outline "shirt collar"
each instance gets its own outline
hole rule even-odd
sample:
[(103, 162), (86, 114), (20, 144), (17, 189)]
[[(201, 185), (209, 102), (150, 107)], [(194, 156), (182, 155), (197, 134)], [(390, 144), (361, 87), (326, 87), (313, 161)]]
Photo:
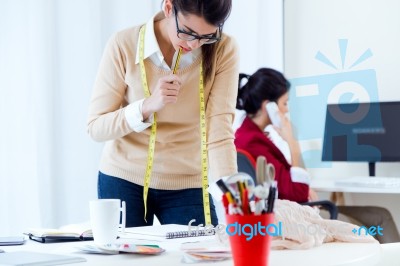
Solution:
[[(163, 13), (164, 12), (159, 12), (150, 19), (146, 24), (146, 28), (144, 40), (144, 59), (148, 58), (149, 57), (154, 54), (157, 54), (161, 62), (165, 59), (164, 58), (159, 47), (155, 34), (154, 29), (154, 22), (158, 21), (166, 17)], [(139, 51), (140, 37), (138, 40), (137, 47), (135, 64), (139, 64)]]

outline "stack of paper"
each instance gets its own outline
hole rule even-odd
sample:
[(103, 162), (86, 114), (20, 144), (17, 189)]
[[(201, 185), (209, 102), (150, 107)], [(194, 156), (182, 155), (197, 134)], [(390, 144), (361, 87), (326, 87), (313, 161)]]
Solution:
[(118, 244), (98, 246), (98, 245), (91, 244), (80, 246), (74, 247), (82, 252), (87, 253), (102, 254), (113, 255), (121, 253), (130, 253), (135, 254), (154, 255), (162, 253), (166, 250), (161, 248), (157, 245), (138, 245), (130, 243), (124, 244)]
[(188, 243), (184, 243), (181, 245), (181, 249), (184, 253), (182, 260), (185, 263), (205, 262), (220, 261), (232, 258), (231, 251), (229, 246), (225, 246), (215, 240), (211, 240), (207, 241), (203, 241)]

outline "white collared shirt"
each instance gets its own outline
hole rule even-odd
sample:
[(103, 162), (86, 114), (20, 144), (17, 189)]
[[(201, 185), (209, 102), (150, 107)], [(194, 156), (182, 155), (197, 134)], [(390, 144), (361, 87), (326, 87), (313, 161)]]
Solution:
[[(148, 58), (157, 66), (165, 70), (171, 70), (175, 64), (176, 58), (178, 53), (176, 51), (173, 58), (171, 66), (168, 66), (164, 59), (164, 57), (162, 53), (156, 38), (154, 30), (154, 22), (166, 18), (162, 12), (159, 12), (149, 20), (146, 24), (146, 30), (144, 38), (144, 59)], [(136, 132), (140, 132), (144, 130), (150, 126), (153, 122), (154, 117), (153, 113), (147, 120), (143, 121), (142, 108), (144, 100), (145, 99), (141, 99), (130, 104), (125, 108), (125, 118), (132, 129)], [(188, 66), (193, 63), (196, 58), (201, 54), (201, 49), (197, 49), (189, 53), (182, 54), (180, 59), (179, 66), (182, 68)], [(139, 46), (140, 38), (137, 45), (136, 58), (135, 64), (139, 64)]]

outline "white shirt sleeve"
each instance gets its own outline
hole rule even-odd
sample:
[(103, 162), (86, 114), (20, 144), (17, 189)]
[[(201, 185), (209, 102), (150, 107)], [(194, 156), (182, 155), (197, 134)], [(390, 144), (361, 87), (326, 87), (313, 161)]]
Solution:
[(291, 178), (292, 182), (301, 183), (303, 183), (309, 185), (311, 180), (310, 174), (304, 169), (299, 167), (291, 167), (290, 170)]
[[(208, 191), (212, 196), (215, 202), (216, 201), (222, 201), (222, 197), (223, 193), (219, 187), (218, 188), (217, 182), (219, 179), (217, 180), (209, 183)], [(220, 178), (221, 179), (225, 182), (229, 177), (230, 176), (225, 176)]]
[(144, 130), (152, 125), (154, 119), (154, 115), (152, 113), (144, 122), (143, 120), (142, 107), (145, 99), (141, 99), (128, 105), (125, 109), (125, 118), (127, 121), (130, 127), (136, 132), (140, 132)]
[(290, 149), (288, 144), (279, 134), (273, 127), (272, 125), (268, 125), (264, 130), (269, 133), (269, 138), (282, 153), (286, 159), (289, 164), (291, 164), (291, 154)]
[[(226, 224), (225, 211), (225, 207), (223, 206), (222, 197), (223, 193), (216, 183), (218, 180), (213, 182), (209, 182), (208, 192), (210, 193), (213, 199), (214, 204), (219, 224)], [(230, 176), (225, 176), (220, 178), (224, 181), (226, 181), (229, 177)]]

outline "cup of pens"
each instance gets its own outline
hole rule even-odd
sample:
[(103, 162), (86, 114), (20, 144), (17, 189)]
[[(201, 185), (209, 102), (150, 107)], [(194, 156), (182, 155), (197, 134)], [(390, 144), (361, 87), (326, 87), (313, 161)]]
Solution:
[(225, 181), (219, 180), (217, 184), (223, 192), (223, 203), (225, 208), (227, 225), (226, 232), (228, 234), (233, 258), (235, 266), (253, 265), (262, 266), (268, 266), (269, 255), (272, 236), (279, 234), (279, 229), (274, 223), (274, 218), (273, 209), (276, 192), (276, 183), (254, 186), (254, 181), (250, 176), (244, 173), (239, 173), (230, 177)]

